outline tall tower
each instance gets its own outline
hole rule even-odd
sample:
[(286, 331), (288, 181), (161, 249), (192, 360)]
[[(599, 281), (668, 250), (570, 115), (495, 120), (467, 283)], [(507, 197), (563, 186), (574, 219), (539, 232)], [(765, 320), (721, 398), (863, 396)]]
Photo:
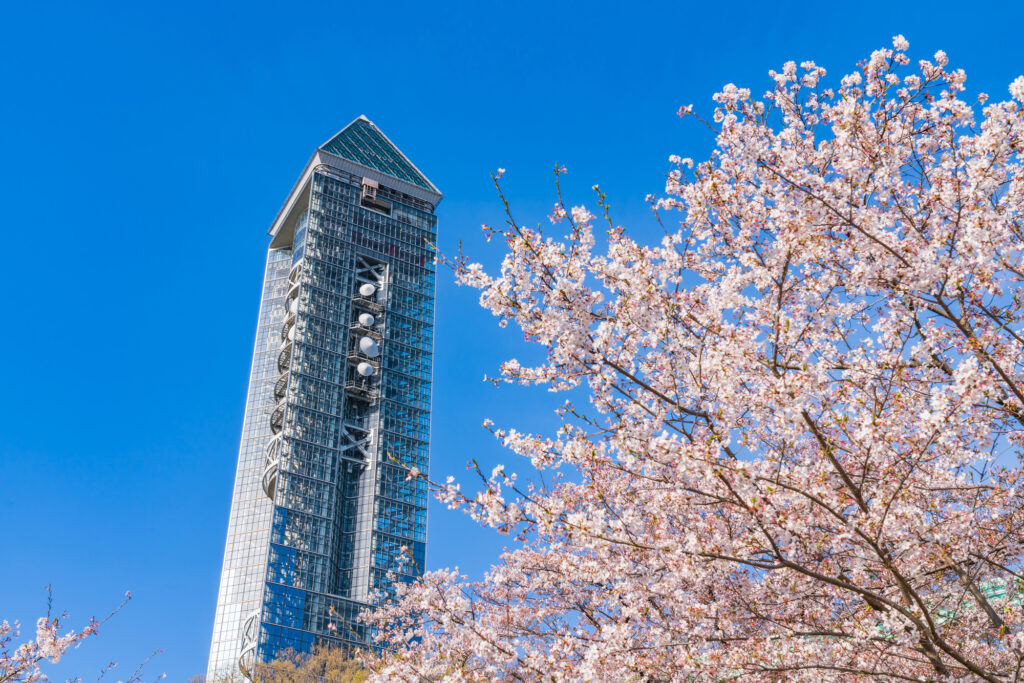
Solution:
[[(436, 206), (443, 195), (373, 123), (361, 116), (316, 150), (272, 225), (207, 677), (250, 671), (254, 661), (273, 658), (280, 650), (307, 651), (320, 642), (365, 647), (370, 635), (357, 622), (357, 613), (389, 590), (388, 569), (398, 569), (400, 580), (420, 573), (425, 558), (426, 496), (424, 481), (408, 478), (409, 467), (427, 471), (435, 268)], [(412, 556), (410, 562), (399, 563), (401, 553)]]

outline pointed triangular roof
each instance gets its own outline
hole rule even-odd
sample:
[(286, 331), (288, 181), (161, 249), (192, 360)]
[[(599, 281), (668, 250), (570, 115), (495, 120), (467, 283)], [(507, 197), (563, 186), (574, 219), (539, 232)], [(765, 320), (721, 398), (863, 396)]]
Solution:
[(319, 148), (324, 151), (365, 167), (435, 192), (440, 192), (416, 167), (369, 119), (361, 115)]

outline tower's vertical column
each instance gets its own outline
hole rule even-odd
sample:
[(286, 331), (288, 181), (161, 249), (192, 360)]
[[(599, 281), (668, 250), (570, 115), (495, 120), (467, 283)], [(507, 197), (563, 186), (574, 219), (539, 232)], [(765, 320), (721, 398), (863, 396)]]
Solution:
[(380, 362), (383, 340), (382, 332), (386, 329), (384, 301), (387, 295), (388, 268), (385, 263), (357, 253), (355, 257), (355, 277), (353, 297), (353, 315), (349, 357), (346, 402), (352, 414), (358, 417), (358, 423), (347, 430), (345, 436), (350, 442), (343, 447), (357, 450), (364, 464), (357, 485), (353, 487), (355, 496), (352, 555), (351, 559), (352, 577), (346, 596), (356, 600), (365, 601), (369, 599), (369, 572), (372, 538), (374, 527), (373, 509), (380, 435)]
[(243, 622), (260, 607), (270, 531), (271, 504), (260, 485), (265, 466), (264, 446), (271, 433), (268, 417), (274, 405), (273, 385), (278, 375), (276, 363), (279, 349), (281, 323), (284, 313), (283, 301), (287, 288), (287, 277), (292, 261), (291, 249), (279, 249), (268, 252), (237, 467), (208, 667), (209, 680), (235, 671), (241, 647)]

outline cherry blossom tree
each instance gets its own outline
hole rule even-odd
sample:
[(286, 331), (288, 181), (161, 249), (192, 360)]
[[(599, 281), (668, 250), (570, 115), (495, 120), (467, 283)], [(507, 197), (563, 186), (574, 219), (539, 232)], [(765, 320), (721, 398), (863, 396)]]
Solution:
[[(68, 612), (54, 614), (52, 589), (47, 585), (48, 601), (47, 614), (36, 621), (36, 637), (12, 649), (13, 640), (20, 635), (18, 622), (12, 624), (6, 620), (0, 622), (0, 683), (16, 682), (23, 683), (45, 683), (50, 680), (41, 669), (44, 662), (57, 663), (71, 650), (80, 646), (83, 640), (97, 634), (100, 626), (121, 610), (132, 597), (130, 592), (126, 593), (123, 602), (102, 621), (91, 617), (81, 630), (65, 629)], [(142, 683), (142, 665), (125, 678), (125, 683)], [(110, 669), (116, 668), (116, 663), (112, 662), (100, 674), (101, 679)]]
[(532, 484), (496, 467), (477, 494), (466, 493), (452, 480), (434, 486), (442, 500), (518, 540), (481, 581), (439, 570), (400, 590), (398, 600), (368, 616), (387, 649), (372, 665), (380, 680), (1024, 681), (1024, 493), (1021, 458), (1024, 422), (1024, 76), (1012, 82), (1008, 101), (965, 101), (965, 72), (951, 68), (944, 52), (910, 67), (907, 41), (900, 35), (831, 88), (815, 63), (785, 64), (761, 99), (730, 83), (717, 94), (711, 120), (680, 110), (713, 130), (717, 147), (704, 163), (673, 157), (664, 197), (649, 199), (666, 232), (659, 245), (641, 245), (611, 220), (605, 197), (596, 186), (598, 217), (559, 198), (546, 231), (514, 221), (506, 201), (506, 226), (485, 230), (507, 242), (507, 254), (496, 276), (462, 256), (451, 261), (461, 283), (480, 289), (482, 305), (547, 353), (540, 365), (504, 362), (499, 380), (588, 396), (588, 404), (562, 403), (562, 428), (548, 435), (491, 427), (501, 443), (542, 472)]

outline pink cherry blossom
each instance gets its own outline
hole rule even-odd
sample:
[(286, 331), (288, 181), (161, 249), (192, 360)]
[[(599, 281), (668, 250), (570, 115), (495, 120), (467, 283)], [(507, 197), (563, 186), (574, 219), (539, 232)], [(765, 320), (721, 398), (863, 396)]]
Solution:
[[(101, 625), (124, 607), (133, 596), (127, 591), (121, 604), (102, 621), (92, 618), (81, 631), (64, 630), (64, 623), (68, 616), (66, 612), (53, 617), (49, 609), (47, 615), (36, 620), (35, 640), (30, 640), (11, 650), (12, 641), (20, 635), (18, 622), (12, 624), (5, 620), (0, 623), (0, 683), (12, 682), (27, 683), (45, 683), (50, 680), (41, 668), (46, 662), (57, 663), (71, 650), (80, 646), (83, 639), (96, 635)], [(126, 683), (142, 683), (142, 665), (126, 678)], [(118, 665), (112, 662), (100, 673), (100, 677)], [(48, 585), (49, 600), (52, 610), (52, 591)], [(162, 673), (156, 680), (163, 679)]]
[(368, 661), (379, 680), (728, 681), (1012, 681), (1024, 673), (1024, 316), (1024, 76), (1009, 86), (1015, 100), (968, 105), (963, 71), (949, 69), (945, 52), (909, 68), (907, 39), (897, 36), (833, 85), (812, 61), (771, 72), (765, 95), (731, 83), (718, 92), (709, 122), (718, 143), (710, 160), (692, 166), (673, 156), (664, 197), (651, 201), (667, 231), (659, 244), (641, 244), (614, 222), (599, 189), (594, 211), (565, 203), (560, 186), (549, 232), (509, 220), (502, 233), (509, 248), (498, 273), (490, 274), (461, 255), (451, 262), (461, 283), (480, 290), (480, 304), (544, 351), (543, 363), (505, 362), (499, 380), (588, 398), (559, 404), (560, 428), (550, 435), (486, 425), (517, 459), (487, 474), (472, 462), (478, 493), (450, 479), (433, 487), (440, 500), (516, 540), (484, 577), (473, 582), (455, 570), (434, 571), (398, 589), (398, 599), (367, 615), (386, 653)]

